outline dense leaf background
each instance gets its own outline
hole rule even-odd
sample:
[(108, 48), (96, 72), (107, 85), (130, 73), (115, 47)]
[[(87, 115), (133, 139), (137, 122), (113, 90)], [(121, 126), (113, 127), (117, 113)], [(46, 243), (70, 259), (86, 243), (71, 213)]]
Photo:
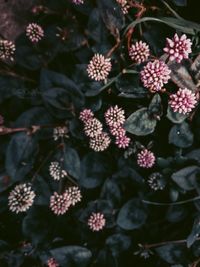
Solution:
[[(186, 87), (194, 91), (199, 91), (200, 59), (200, 31), (199, 16), (194, 15), (199, 3), (191, 0), (130, 1), (133, 5), (128, 14), (124, 15), (118, 3), (114, 0), (85, 0), (84, 5), (75, 5), (69, 0), (41, 0), (30, 8), (30, 22), (38, 22), (45, 29), (45, 38), (35, 46), (27, 38), (24, 31), (16, 39), (16, 53), (14, 62), (0, 62), (0, 113), (4, 118), (4, 125), (0, 127), (0, 267), (38, 267), (45, 266), (49, 258), (54, 257), (61, 267), (128, 267), (136, 266), (176, 267), (197, 266), (200, 261), (200, 216), (200, 110), (198, 105), (190, 116), (177, 115), (167, 106), (167, 94), (152, 94), (142, 86), (139, 76), (141, 65), (133, 65), (128, 55), (128, 43), (141, 39), (148, 43), (154, 56), (158, 58), (162, 56), (166, 37), (171, 37), (176, 33), (186, 33), (193, 41), (191, 58), (178, 65), (171, 63), (169, 65), (172, 71), (171, 80), (167, 87), (168, 92), (175, 92), (177, 87)], [(84, 108), (91, 108), (97, 117), (103, 119), (104, 112), (111, 106), (116, 104), (123, 108), (127, 118), (125, 127), (132, 142), (127, 150), (120, 149), (112, 144), (107, 151), (97, 153), (90, 149), (78, 114)], [(83, 197), (82, 202), (62, 216), (55, 216), (49, 209), (49, 198), (59, 187), (72, 182), (67, 180), (64, 184), (56, 183), (49, 174), (49, 164), (55, 160), (62, 161), (65, 170), (81, 189)], [(8, 195), (15, 185), (24, 182), (32, 182), (36, 197), (34, 204), (26, 213), (17, 215), (8, 210)], [(107, 83), (90, 81), (86, 71), (87, 65), (94, 53), (109, 54), (112, 59), (113, 68)], [(136, 151), (143, 146), (152, 149), (156, 156), (156, 165), (147, 171), (139, 167), (136, 162)], [(88, 215), (97, 209), (106, 215), (107, 225), (103, 231), (95, 233), (89, 230), (87, 223)], [(153, 191), (148, 185), (147, 180), (150, 174), (160, 172), (165, 186), (162, 191)], [(58, 126), (66, 126), (68, 130), (68, 138), (53, 140), (53, 129)], [(145, 7), (144, 13), (140, 13), (140, 6)]]

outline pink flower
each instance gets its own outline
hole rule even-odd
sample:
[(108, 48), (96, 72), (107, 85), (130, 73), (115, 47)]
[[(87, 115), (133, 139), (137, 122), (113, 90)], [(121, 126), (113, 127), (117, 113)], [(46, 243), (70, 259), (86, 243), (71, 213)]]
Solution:
[(67, 192), (70, 197), (70, 201), (72, 206), (73, 206), (77, 203), (80, 202), (82, 197), (81, 192), (78, 187), (74, 186), (70, 187), (67, 189)]
[(59, 267), (59, 265), (54, 258), (50, 258), (47, 262), (48, 267)]
[(191, 49), (192, 43), (190, 39), (187, 39), (187, 37), (184, 33), (180, 38), (176, 33), (172, 39), (167, 38), (166, 41), (166, 46), (163, 50), (169, 55), (169, 58), (171, 61), (176, 60), (176, 62), (180, 63), (183, 59), (187, 59), (192, 51)]
[(119, 126), (123, 125), (123, 124), (125, 121), (125, 117), (124, 113), (125, 113), (123, 109), (118, 107), (116, 104), (114, 107), (110, 107), (105, 113), (104, 118), (105, 116), (106, 123), (109, 127), (114, 128), (115, 126), (115, 128)]
[(85, 3), (84, 2), (84, 0), (72, 0), (73, 3), (77, 5)]
[(146, 61), (149, 58), (150, 52), (149, 46), (144, 42), (140, 41), (138, 42), (137, 42), (130, 47), (129, 51), (129, 55), (133, 61), (134, 61), (139, 64)]
[(83, 123), (87, 123), (88, 121), (94, 117), (94, 114), (91, 109), (84, 109), (84, 110), (80, 112), (79, 118)]
[(141, 76), (141, 80), (143, 83), (144, 87), (148, 88), (151, 92), (154, 92), (161, 91), (165, 83), (166, 84), (167, 84), (169, 79), (170, 79), (170, 70), (168, 67), (163, 61), (156, 60), (152, 62), (148, 62), (146, 66), (143, 69), (140, 74)]
[(8, 203), (9, 209), (13, 212), (18, 213), (27, 211), (33, 204), (36, 195), (32, 189), (30, 184), (23, 183), (25, 184), (20, 184), (15, 186), (15, 187), (10, 193), (8, 199)]
[(89, 217), (88, 222), (88, 224), (89, 228), (93, 231), (98, 231), (102, 230), (105, 226), (106, 222), (104, 215), (105, 214), (99, 213), (91, 213), (93, 214)]
[(111, 142), (111, 140), (108, 134), (104, 132), (102, 132), (102, 133), (98, 135), (93, 138), (90, 139), (90, 148), (97, 152), (100, 152), (106, 150), (109, 146)]
[(94, 118), (89, 120), (88, 120), (86, 124), (85, 122), (84, 130), (85, 134), (89, 137), (93, 137), (92, 138), (102, 133), (103, 128), (102, 124), (98, 119)]
[(12, 41), (4, 40), (0, 40), (0, 59), (4, 60), (8, 59), (12, 61), (14, 60), (13, 57), (14, 54), (16, 49), (15, 46), (15, 45)]
[(117, 0), (117, 1), (121, 7), (123, 14), (127, 14), (130, 8), (130, 7), (127, 0)]
[(62, 194), (58, 194), (57, 192), (54, 192), (50, 199), (50, 208), (53, 212), (53, 213), (57, 215), (61, 215), (65, 214), (71, 205), (71, 198), (67, 191)]
[(192, 111), (192, 110), (195, 106), (197, 103), (197, 99), (194, 93), (190, 90), (186, 88), (182, 89), (180, 88), (176, 93), (171, 95), (170, 97), (169, 104), (173, 111), (176, 112), (183, 114), (186, 114)]
[(123, 127), (119, 126), (117, 127), (110, 127), (110, 132), (113, 136), (117, 137), (118, 136), (124, 136), (126, 133), (126, 131)]
[(26, 34), (30, 41), (34, 43), (38, 43), (44, 36), (44, 31), (41, 26), (35, 23), (31, 23), (27, 26), (26, 30)]
[(111, 70), (112, 64), (111, 66), (110, 58), (105, 58), (103, 55), (99, 54), (95, 54), (91, 60), (87, 68), (87, 72), (89, 77), (94, 80), (97, 81), (101, 81), (105, 80), (108, 76)]
[(153, 166), (155, 163), (155, 158), (154, 153), (146, 149), (144, 149), (139, 153), (137, 155), (137, 163), (140, 167), (145, 168), (149, 168), (153, 167)]
[(121, 135), (123, 136), (117, 136), (116, 139), (115, 143), (119, 148), (123, 148), (124, 149), (128, 147), (130, 143), (131, 139), (125, 135)]

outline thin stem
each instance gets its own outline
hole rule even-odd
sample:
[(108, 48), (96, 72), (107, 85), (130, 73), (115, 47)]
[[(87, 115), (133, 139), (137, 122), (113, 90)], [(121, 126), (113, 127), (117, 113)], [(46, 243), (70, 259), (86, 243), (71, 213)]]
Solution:
[(163, 0), (160, 1), (169, 9), (169, 10), (176, 18), (181, 19), (183, 18), (173, 10), (168, 3)]
[(173, 202), (165, 203), (155, 202), (146, 200), (142, 200), (143, 203), (156, 206), (168, 206), (172, 205), (172, 206), (185, 204), (200, 200), (200, 196), (196, 197), (190, 199), (177, 202)]
[[(182, 244), (187, 243), (187, 239), (183, 239), (181, 240), (165, 241), (157, 243), (151, 244), (147, 244), (141, 245), (146, 249), (150, 249), (155, 248), (161, 246), (172, 244)], [(200, 239), (200, 238), (197, 238), (196, 241), (199, 241)]]

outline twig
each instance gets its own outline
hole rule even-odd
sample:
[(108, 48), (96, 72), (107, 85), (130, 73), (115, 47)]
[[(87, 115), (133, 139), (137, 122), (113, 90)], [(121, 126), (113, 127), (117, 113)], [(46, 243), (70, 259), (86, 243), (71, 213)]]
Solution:
[(173, 205), (171, 206), (176, 205), (180, 205), (189, 203), (200, 200), (200, 196), (196, 197), (190, 199), (177, 202), (173, 202), (165, 203), (155, 202), (146, 200), (142, 200), (143, 203), (156, 206), (168, 206)]

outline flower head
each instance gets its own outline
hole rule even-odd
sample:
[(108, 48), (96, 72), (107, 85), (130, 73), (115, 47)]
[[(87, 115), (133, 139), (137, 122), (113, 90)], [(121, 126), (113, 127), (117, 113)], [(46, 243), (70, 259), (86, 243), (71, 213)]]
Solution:
[(139, 153), (137, 155), (137, 163), (140, 167), (145, 168), (149, 168), (153, 167), (153, 166), (155, 163), (155, 158), (154, 153), (146, 149), (144, 149)]
[(27, 184), (23, 183), (25, 184), (20, 184), (15, 186), (15, 187), (10, 193), (8, 199), (8, 203), (9, 209), (13, 212), (18, 213), (27, 211), (32, 205), (34, 201), (35, 195), (34, 191), (32, 189), (30, 184)]
[(15, 49), (15, 45), (12, 41), (4, 40), (0, 40), (0, 59), (4, 60), (7, 59), (11, 60), (11, 61), (13, 60), (13, 56), (15, 52), (16, 48)]
[(67, 176), (67, 172), (65, 170), (61, 169), (61, 167), (59, 163), (60, 162), (51, 162), (50, 167), (49, 165), (49, 170), (51, 177), (53, 177), (54, 180), (60, 180), (60, 179), (65, 177)]
[(88, 220), (88, 224), (89, 228), (93, 231), (98, 231), (102, 230), (105, 226), (106, 222), (104, 215), (104, 214), (97, 212), (99, 213), (92, 213)]
[(87, 123), (88, 121), (94, 117), (94, 114), (91, 109), (84, 109), (84, 110), (80, 112), (79, 118), (83, 123)]
[(56, 142), (59, 138), (69, 137), (68, 136), (68, 128), (64, 126), (65, 127), (58, 127), (54, 128), (53, 133), (53, 137)]
[(27, 26), (26, 31), (26, 35), (29, 39), (30, 41), (34, 43), (38, 43), (44, 36), (44, 31), (41, 26), (35, 23), (31, 23)]
[(176, 60), (177, 63), (180, 63), (183, 59), (187, 59), (192, 51), (191, 49), (192, 43), (190, 39), (187, 39), (187, 37), (184, 33), (180, 38), (176, 33), (172, 39), (167, 38), (166, 41), (166, 46), (163, 50), (169, 55), (169, 60), (174, 61), (172, 60)]
[(111, 70), (112, 64), (111, 66), (110, 58), (105, 58), (103, 55), (99, 54), (95, 54), (91, 60), (87, 68), (87, 72), (89, 77), (94, 80), (97, 81), (101, 81), (105, 80), (108, 76)]
[(109, 146), (111, 142), (111, 140), (108, 134), (104, 132), (102, 132), (102, 133), (98, 135), (93, 138), (90, 139), (90, 148), (97, 152), (100, 152), (106, 150)]
[(110, 130), (109, 128), (111, 135), (112, 135), (116, 137), (121, 137), (125, 135), (126, 134), (126, 130), (121, 126), (117, 126), (119, 127), (110, 127)]
[(121, 126), (125, 121), (125, 117), (124, 113), (125, 113), (123, 109), (118, 107), (116, 104), (114, 107), (111, 107), (106, 111), (104, 116), (105, 116), (106, 123), (109, 127), (113, 128), (114, 126), (115, 128)]
[(139, 64), (146, 61), (149, 57), (150, 55), (150, 51), (149, 46), (144, 42), (141, 41), (137, 42), (130, 47), (129, 51), (129, 55), (133, 61), (134, 61)]
[(84, 0), (72, 0), (73, 3), (77, 5), (85, 3), (84, 2)]
[(167, 65), (162, 61), (158, 60), (156, 60), (152, 62), (148, 62), (146, 66), (143, 69), (140, 74), (141, 76), (141, 80), (143, 83), (144, 87), (148, 88), (151, 92), (156, 92), (162, 90), (163, 86), (168, 83), (168, 81), (170, 78), (170, 72), (171, 72)]
[(85, 134), (89, 137), (94, 137), (100, 134), (101, 134), (101, 133), (103, 129), (102, 123), (97, 119), (95, 118), (88, 120), (86, 124), (85, 122), (84, 130)]
[(163, 190), (166, 184), (165, 180), (163, 179), (163, 175), (157, 172), (156, 173), (152, 173), (149, 177), (147, 181), (150, 188), (155, 191), (162, 190)]
[(49, 258), (47, 262), (47, 266), (50, 267), (59, 267), (59, 265), (55, 259), (53, 258)]
[(70, 187), (67, 189), (67, 192), (70, 197), (71, 205), (73, 206), (77, 203), (81, 201), (82, 197), (81, 192), (78, 187), (74, 186)]
[(194, 93), (190, 90), (186, 88), (182, 89), (180, 88), (176, 93), (171, 95), (170, 97), (169, 104), (174, 112), (177, 112), (182, 114), (186, 114), (192, 111), (192, 110), (195, 106), (197, 103), (197, 99)]
[(53, 212), (53, 213), (57, 215), (61, 215), (65, 214), (71, 205), (71, 198), (67, 191), (62, 194), (58, 194), (56, 191), (51, 197), (50, 200), (50, 208)]
[(127, 14), (130, 8), (130, 5), (129, 5), (127, 0), (116, 0), (119, 4), (121, 7), (123, 14)]
[(130, 143), (131, 139), (125, 135), (121, 135), (123, 136), (117, 136), (115, 142), (115, 143), (119, 148), (123, 148), (124, 149), (128, 147)]

